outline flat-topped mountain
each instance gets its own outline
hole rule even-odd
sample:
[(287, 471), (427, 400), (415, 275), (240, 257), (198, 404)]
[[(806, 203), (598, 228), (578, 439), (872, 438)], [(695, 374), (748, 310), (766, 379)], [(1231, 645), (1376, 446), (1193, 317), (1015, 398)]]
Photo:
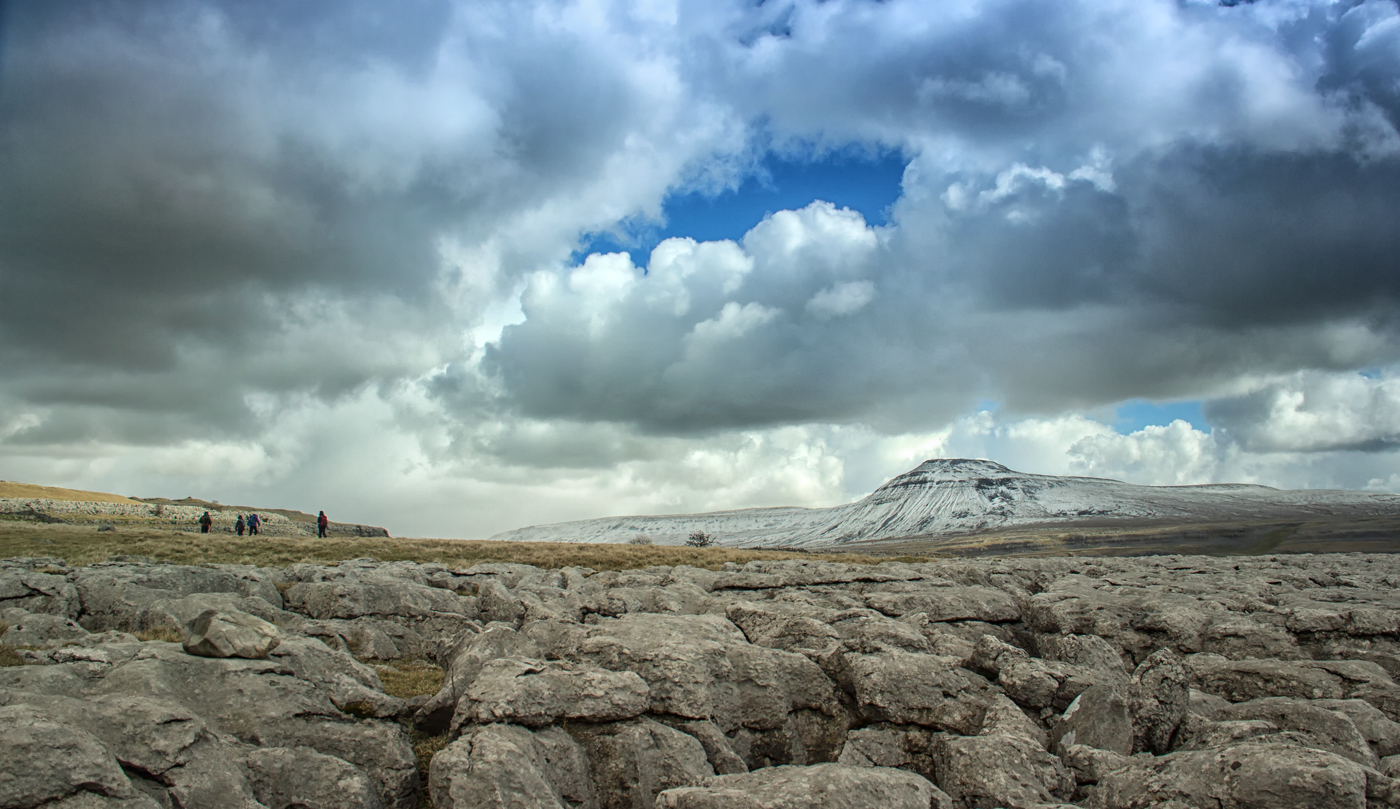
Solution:
[(614, 517), (523, 528), (497, 535), (492, 539), (573, 542), (624, 542), (641, 534), (661, 544), (681, 543), (694, 531), (706, 532), (722, 544), (756, 547), (816, 547), (913, 537), (942, 537), (1021, 526), (1124, 525), (1298, 521), (1340, 518), (1400, 517), (1400, 495), (1334, 490), (1280, 490), (1258, 485), (1230, 484), (1161, 487), (1131, 484), (1109, 479), (1020, 473), (992, 461), (963, 459), (932, 459), (894, 478), (857, 502), (825, 509), (766, 508), (684, 515)]

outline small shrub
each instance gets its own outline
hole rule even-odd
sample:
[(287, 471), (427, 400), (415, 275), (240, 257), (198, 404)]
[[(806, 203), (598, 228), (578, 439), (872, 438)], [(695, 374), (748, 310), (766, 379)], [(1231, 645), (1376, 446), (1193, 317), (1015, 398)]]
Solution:
[(374, 706), (371, 702), (360, 700), (362, 701), (353, 701), (339, 707), (343, 713), (362, 719), (376, 717), (376, 711)]
[(654, 544), (652, 538), (644, 534), (637, 534), (628, 541), (628, 544), (649, 546)]
[(138, 640), (145, 641), (162, 641), (176, 643), (181, 643), (184, 639), (181, 631), (173, 627), (162, 625), (139, 631), (133, 634)]
[(25, 665), (25, 661), (20, 657), (16, 648), (6, 644), (0, 644), (0, 667), (12, 667)]
[(702, 531), (694, 531), (689, 534), (686, 544), (691, 547), (713, 547), (717, 542), (716, 538), (712, 535)]

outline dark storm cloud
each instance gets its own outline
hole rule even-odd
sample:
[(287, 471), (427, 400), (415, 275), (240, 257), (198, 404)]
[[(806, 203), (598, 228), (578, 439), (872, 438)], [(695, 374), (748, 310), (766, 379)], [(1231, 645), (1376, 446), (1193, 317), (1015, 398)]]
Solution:
[[(434, 238), (447, 222), (446, 191), (425, 173), (392, 188), (369, 188), (275, 112), (258, 113), (254, 101), (275, 104), (276, 83), (212, 25), (213, 8), (172, 3), (155, 6), (32, 4), (12, 13), (3, 98), (4, 146), (0, 161), (0, 297), (13, 304), (0, 325), (11, 382), (35, 405), (102, 405), (120, 412), (145, 411), (164, 421), (173, 407), (215, 426), (238, 421), (239, 408), (210, 401), (239, 402), (242, 390), (271, 382), (237, 375), (240, 359), (282, 350), (267, 339), (298, 330), (287, 309), (371, 293), (395, 296), (431, 312), (426, 293), (437, 267)], [(319, 388), (314, 364), (273, 390)], [(348, 371), (364, 381), (371, 368)], [(349, 368), (326, 368), (332, 378)]]
[[(96, 424), (107, 409), (113, 430), (80, 430), (78, 434), (120, 433), (138, 441), (148, 431), (251, 430), (256, 420), (241, 399), (256, 394), (333, 398), (359, 388), (414, 376), (460, 353), (459, 334), (516, 274), (568, 254), (582, 227), (596, 227), (653, 199), (674, 167), (661, 160), (641, 190), (590, 205), (589, 186), (609, 182), (622, 143), (648, 150), (636, 127), (657, 112), (643, 104), (666, 102), (605, 38), (499, 4), (172, 2), (9, 4), (0, 105), (0, 295), (9, 310), (0, 322), (0, 353), (9, 392), (20, 404), (82, 413), (47, 426)], [(472, 275), (443, 256), (484, 250), (495, 264)], [(143, 412), (151, 418), (148, 430), (130, 428)], [(400, 348), (385, 358), (376, 346)]]

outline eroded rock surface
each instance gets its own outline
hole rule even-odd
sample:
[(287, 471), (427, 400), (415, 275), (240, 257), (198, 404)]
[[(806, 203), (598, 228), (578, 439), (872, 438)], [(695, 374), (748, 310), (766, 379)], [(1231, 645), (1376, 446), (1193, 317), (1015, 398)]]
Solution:
[[(78, 569), (55, 559), (0, 559), (0, 641), (27, 665), (0, 668), (0, 806), (414, 807), (430, 792), (436, 806), (682, 809), (878, 806), (950, 809), (1084, 807), (1328, 807), (1362, 809), (1400, 806), (1400, 561), (1384, 555), (1241, 558), (951, 560), (866, 566), (796, 561), (600, 572), (497, 564), (466, 568), (364, 559), (280, 569), (175, 565), (129, 558)], [(406, 700), (387, 695), (371, 663), (424, 657), (445, 670), (439, 693)], [(436, 737), (428, 783), (421, 783), (410, 738)]]

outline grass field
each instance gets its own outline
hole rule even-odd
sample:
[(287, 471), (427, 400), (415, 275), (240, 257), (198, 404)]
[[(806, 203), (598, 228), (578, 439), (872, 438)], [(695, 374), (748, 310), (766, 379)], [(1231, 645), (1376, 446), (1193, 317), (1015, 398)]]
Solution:
[[(311, 537), (240, 537), (230, 534), (201, 534), (128, 524), (106, 532), (90, 525), (43, 524), (20, 520), (0, 520), (0, 558), (25, 556), (62, 558), (70, 565), (88, 565), (118, 555), (142, 556), (184, 564), (246, 564), (281, 567), (300, 562), (331, 563), (365, 556), (384, 561), (436, 562), (458, 569), (484, 562), (528, 564), (544, 568), (576, 566), (598, 569), (631, 569), (657, 565), (687, 565), (715, 569), (727, 562), (743, 563), (754, 559), (819, 559), (858, 564), (872, 564), (890, 560), (892, 556), (837, 553), (814, 553), (620, 544), (571, 544), (370, 537), (319, 539)], [(900, 561), (922, 561), (922, 557), (906, 556)]]

